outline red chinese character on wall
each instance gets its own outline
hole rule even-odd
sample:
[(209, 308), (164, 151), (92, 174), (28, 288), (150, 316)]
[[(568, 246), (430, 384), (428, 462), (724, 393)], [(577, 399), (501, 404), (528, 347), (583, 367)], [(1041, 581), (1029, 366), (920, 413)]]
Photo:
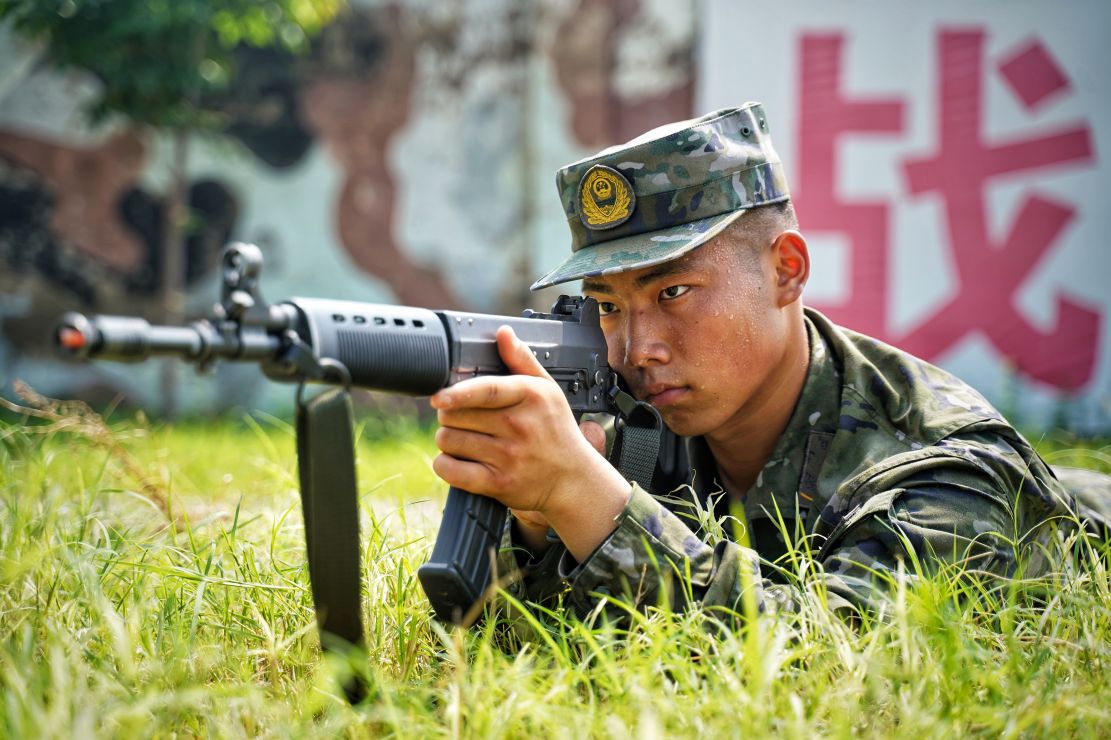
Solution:
[[(983, 131), (984, 69), (984, 32), (980, 30), (941, 30), (938, 35), (937, 151), (902, 163), (911, 197), (935, 193), (944, 205), (944, 232), (957, 283), (954, 296), (901, 337), (892, 335), (887, 319), (887, 285), (890, 254), (889, 202), (849, 202), (835, 191), (838, 139), (848, 132), (902, 133), (903, 101), (895, 98), (870, 101), (851, 99), (843, 92), (841, 80), (842, 35), (805, 35), (802, 39), (798, 198), (803, 225), (809, 230), (842, 232), (851, 242), (851, 298), (845, 305), (823, 307), (834, 319), (894, 343), (927, 359), (935, 358), (971, 332), (980, 332), (1022, 374), (1064, 390), (1078, 389), (1089, 381), (1094, 369), (1101, 314), (1064, 295), (1058, 295), (1055, 325), (1047, 331), (1032, 324), (1017, 305), (1017, 293), (1041, 260), (1059, 243), (1075, 215), (1075, 207), (1035, 191), (1026, 193), (1003, 236), (994, 235), (988, 224), (989, 185), (1044, 170), (1093, 162), (1090, 128), (1084, 122), (1033, 133), (1008, 141), (987, 141)], [(1069, 81), (1046, 48), (1036, 39), (1002, 60), (997, 71), (1025, 109), (1034, 110), (1068, 91)]]
[(804, 230), (836, 232), (848, 237), (850, 270), (849, 303), (819, 306), (832, 320), (873, 336), (882, 337), (887, 332), (886, 315), (888, 275), (890, 205), (884, 201), (848, 201), (837, 192), (836, 176), (841, 166), (838, 144), (845, 134), (896, 134), (904, 132), (904, 102), (894, 97), (869, 100), (849, 97), (842, 88), (843, 34), (809, 34), (802, 37), (798, 143), (798, 169), (792, 185), (792, 197), (796, 204)]

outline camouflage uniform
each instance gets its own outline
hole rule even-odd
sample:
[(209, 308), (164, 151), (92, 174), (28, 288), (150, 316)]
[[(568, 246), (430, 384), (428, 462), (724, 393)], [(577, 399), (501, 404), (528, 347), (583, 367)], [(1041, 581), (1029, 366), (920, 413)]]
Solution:
[[(1051, 536), (1056, 523), (1071, 517), (1072, 497), (1028, 443), (973, 389), (939, 368), (868, 337), (837, 327), (816, 311), (805, 310), (811, 364), (790, 421), (754, 485), (743, 495), (738, 535), (710, 545), (692, 511), (730, 514), (716, 479), (718, 470), (703, 439), (681, 439), (681, 474), (677, 479), (654, 481), (651, 493), (635, 485), (613, 533), (581, 564), (557, 541), (536, 561), (528, 562), (507, 528), (500, 564), (503, 573), (521, 566), (523, 577), (511, 589), (520, 598), (538, 602), (559, 593), (580, 612), (593, 607), (600, 594), (621, 595), (643, 606), (663, 602), (678, 610), (688, 599), (738, 610), (745, 590), (759, 607), (773, 607), (792, 598), (779, 575), (790, 556), (788, 547), (809, 546), (823, 568), (831, 606), (849, 609), (865, 607), (884, 597), (875, 574), (893, 570), (912, 552), (928, 570), (942, 560), (1001, 575), (1015, 573), (1021, 548), (1030, 551), (1027, 575), (1047, 567), (1036, 545)], [(761, 105), (751, 103), (668, 126), (561, 169), (556, 179), (572, 236), (572, 257), (533, 285), (537, 288), (579, 278), (633, 270), (671, 260), (707, 242), (747, 210), (789, 199), (787, 184)], [(1108, 502), (1106, 477), (1083, 476), (1089, 501)], [(663, 590), (661, 574), (679, 575), (682, 582)]]
[[(751, 548), (730, 540), (708, 546), (691, 513), (699, 506), (721, 516), (724, 503), (713, 460), (701, 438), (683, 439), (691, 486), (652, 495), (636, 487), (611, 536), (585, 561), (577, 564), (560, 544), (553, 545), (542, 558), (525, 566), (527, 575), (515, 587), (517, 597), (538, 601), (566, 591), (565, 601), (583, 612), (597, 602), (597, 594), (632, 595), (641, 605), (659, 602), (660, 571), (689, 572), (690, 592), (696, 602), (739, 609), (743, 589), (751, 584), (758, 604), (775, 607), (792, 598), (776, 571), (790, 567), (787, 543), (796, 548), (805, 541), (823, 567), (832, 608), (869, 606), (884, 594), (875, 588), (876, 571), (892, 571), (911, 547), (925, 562), (960, 561), (970, 568), (1011, 576), (1016, 566), (1016, 535), (1028, 544), (1051, 535), (1047, 522), (1055, 515), (1068, 516), (1068, 496), (1045, 463), (981, 395), (945, 371), (876, 340), (835, 326), (817, 311), (806, 310), (806, 323), (810, 344), (810, 366), (800, 398), (774, 452), (743, 499), (744, 533)], [(683, 588), (672, 588), (664, 599), (679, 610), (686, 599)], [(1045, 561), (1031, 560), (1035, 575)]]

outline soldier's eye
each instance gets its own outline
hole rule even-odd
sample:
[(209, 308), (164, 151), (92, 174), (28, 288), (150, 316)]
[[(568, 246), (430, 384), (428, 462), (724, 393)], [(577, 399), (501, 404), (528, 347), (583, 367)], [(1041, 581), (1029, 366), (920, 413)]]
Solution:
[(604, 316), (612, 313), (616, 311), (616, 307), (614, 303), (610, 302), (600, 301), (598, 303), (599, 311), (600, 315)]
[(686, 293), (690, 288), (690, 286), (682, 285), (674, 285), (676, 286), (671, 286), (662, 290), (660, 294), (661, 299), (666, 300), (670, 300), (678, 297)]

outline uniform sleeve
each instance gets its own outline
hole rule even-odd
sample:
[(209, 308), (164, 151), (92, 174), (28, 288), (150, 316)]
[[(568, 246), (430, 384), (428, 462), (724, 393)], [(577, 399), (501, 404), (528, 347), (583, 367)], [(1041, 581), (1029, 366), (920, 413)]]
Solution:
[(1003, 500), (980, 489), (966, 487), (955, 481), (908, 481), (904, 487), (878, 493), (837, 527), (818, 553), (830, 606), (836, 610), (877, 611), (888, 598), (897, 576), (912, 581), (937, 572), (943, 565), (956, 565), (964, 572), (1009, 577), (1015, 574), (1020, 537), (1016, 538), (1016, 521), (1012, 507)]
[[(542, 603), (558, 595), (563, 595), (563, 603), (581, 614), (587, 613), (608, 595), (639, 608), (656, 605), (679, 611), (692, 602), (724, 606), (739, 613), (750, 607), (764, 611), (769, 605), (756, 552), (726, 540), (712, 547), (698, 538), (682, 520), (634, 483), (631, 498), (616, 519), (616, 528), (585, 561), (578, 564), (562, 545), (554, 545), (538, 561), (524, 561), (520, 577), (510, 591), (517, 598)], [(507, 533), (507, 543), (513, 537)]]
[(600, 596), (612, 596), (641, 608), (654, 605), (680, 611), (693, 601), (744, 611), (744, 598), (749, 598), (758, 610), (765, 610), (759, 560), (755, 552), (732, 542), (723, 541), (712, 547), (698, 538), (687, 524), (639, 486), (634, 485), (632, 496), (617, 520), (617, 528), (583, 563), (576, 563), (569, 553), (565, 553), (559, 562), (559, 573), (569, 584), (568, 600), (580, 614), (592, 608)]
[[(936, 571), (940, 563), (958, 563), (964, 570), (1010, 576), (1016, 568), (1015, 517), (1003, 497), (984, 492), (983, 481), (963, 481), (961, 476), (933, 476), (904, 482), (904, 487), (876, 493), (836, 529), (815, 558), (823, 566), (824, 600), (830, 610), (844, 614), (877, 610), (887, 598), (897, 570), (912, 579)], [(800, 599), (795, 588), (763, 579), (758, 553), (734, 542), (723, 541), (712, 547), (699, 539), (684, 522), (643, 490), (636, 488), (612, 535), (583, 563), (576, 563), (567, 552), (562, 553), (556, 575), (566, 580), (569, 588), (565, 598), (580, 614), (592, 608), (600, 597), (611, 595), (640, 608), (656, 604), (678, 612), (694, 601), (706, 607), (723, 607), (732, 613), (794, 610)]]
[(554, 601), (567, 588), (558, 572), (558, 564), (567, 549), (550, 529), (548, 538), (551, 544), (541, 556), (533, 556), (517, 535), (515, 520), (511, 513), (505, 525), (497, 563), (498, 577), (504, 590), (516, 599), (523, 602), (546, 603)]
[(897, 466), (880, 475), (855, 495), (859, 503), (849, 511), (823, 541), (816, 557), (823, 567), (830, 604), (840, 608), (875, 611), (886, 601), (898, 572), (910, 582), (946, 569), (997, 581), (1015, 576), (1021, 567), (1025, 576), (1041, 576), (1051, 565), (1049, 543), (1066, 510), (1055, 480), (1039, 458), (1024, 456), (997, 440), (992, 444), (943, 443), (934, 455), (921, 459), (922, 465), (905, 474)]
[[(899, 468), (890, 468), (853, 497), (860, 502), (839, 518), (837, 525), (816, 543), (815, 560), (822, 566), (825, 602), (832, 611), (847, 613), (878, 610), (886, 600), (898, 571), (911, 580), (935, 572), (944, 564), (956, 564), (964, 571), (1008, 577), (1016, 573), (1019, 550), (1045, 541), (1035, 536), (1045, 517), (1019, 501), (1038, 498), (1035, 481), (1013, 468), (1014, 477), (1007, 481), (971, 454), (959, 459), (949, 455), (901, 476)], [(584, 615), (609, 596), (641, 609), (657, 604), (678, 612), (694, 602), (743, 614), (749, 611), (790, 610), (799, 602), (799, 593), (793, 587), (763, 579), (758, 553), (728, 540), (712, 546), (700, 540), (686, 523), (635, 484), (632, 496), (616, 520), (617, 527), (586, 560), (578, 564), (561, 545), (551, 547), (539, 561), (526, 561), (514, 595), (521, 599), (540, 603), (562, 594), (564, 604)]]

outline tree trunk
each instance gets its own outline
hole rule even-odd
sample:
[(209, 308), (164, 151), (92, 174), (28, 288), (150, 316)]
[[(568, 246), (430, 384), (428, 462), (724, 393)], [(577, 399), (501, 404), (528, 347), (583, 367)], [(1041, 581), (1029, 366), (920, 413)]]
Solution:
[[(186, 127), (174, 131), (170, 182), (165, 201), (164, 224), (161, 249), (162, 323), (169, 325), (179, 325), (184, 321), (185, 303), (185, 282), (186, 270), (185, 227), (188, 216), (186, 169), (187, 147), (189, 131)], [(166, 418), (173, 419), (178, 413), (178, 360), (170, 358), (163, 361), (161, 372), (162, 409)]]

